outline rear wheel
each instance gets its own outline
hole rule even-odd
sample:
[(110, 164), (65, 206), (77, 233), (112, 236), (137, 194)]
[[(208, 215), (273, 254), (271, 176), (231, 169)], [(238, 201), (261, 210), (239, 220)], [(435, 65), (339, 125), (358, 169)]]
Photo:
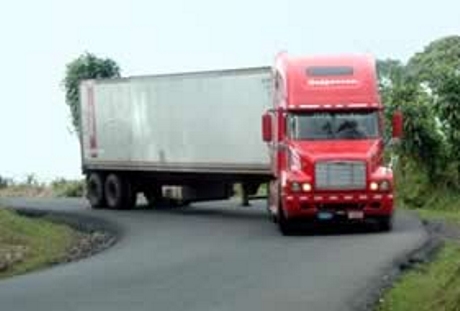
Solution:
[(134, 207), (136, 199), (136, 194), (129, 180), (117, 174), (109, 174), (105, 181), (104, 189), (106, 202), (109, 208), (118, 210), (123, 209), (130, 209)]
[(87, 179), (87, 198), (92, 208), (96, 209), (103, 208), (106, 204), (104, 190), (104, 180), (103, 176), (99, 173), (90, 173)]

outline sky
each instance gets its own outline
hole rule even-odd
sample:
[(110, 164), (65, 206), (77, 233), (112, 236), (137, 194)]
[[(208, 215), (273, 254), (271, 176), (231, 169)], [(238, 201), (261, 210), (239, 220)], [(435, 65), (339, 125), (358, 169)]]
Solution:
[(111, 57), (121, 66), (123, 76), (270, 65), (278, 51), (284, 51), (296, 55), (330, 53), (369, 52), (380, 58), (390, 57), (406, 60), (433, 40), (446, 35), (460, 34), (460, 2), (450, 0), (420, 1), (385, 0), (309, 1), (234, 0), (230, 1), (206, 0), (179, 1), (133, 0), (82, 0), (76, 1), (56, 0), (0, 1), (0, 84), (1, 88), (0, 115), (0, 175), (20, 179), (32, 172), (40, 179), (48, 181), (58, 177), (81, 178), (81, 163), (78, 139), (71, 131), (69, 111), (65, 103), (64, 91), (61, 82), (64, 76), (66, 64), (86, 51), (101, 57)]

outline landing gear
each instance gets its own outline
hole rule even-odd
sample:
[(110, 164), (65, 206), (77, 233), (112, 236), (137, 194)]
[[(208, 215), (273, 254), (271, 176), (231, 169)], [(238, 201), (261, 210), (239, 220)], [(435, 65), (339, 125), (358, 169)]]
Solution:
[(151, 188), (147, 189), (143, 191), (144, 197), (145, 197), (147, 201), (149, 206), (153, 207), (159, 205), (159, 203), (165, 202), (164, 201), (162, 191), (162, 187), (160, 186), (154, 186)]
[(249, 196), (249, 190), (247, 184), (243, 183), (242, 186), (242, 206), (248, 207), (249, 205), (250, 207)]

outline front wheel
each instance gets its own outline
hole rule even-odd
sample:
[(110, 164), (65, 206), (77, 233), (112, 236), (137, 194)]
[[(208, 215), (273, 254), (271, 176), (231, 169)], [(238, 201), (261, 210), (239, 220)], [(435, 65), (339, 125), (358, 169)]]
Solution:
[(393, 228), (393, 217), (391, 216), (386, 216), (379, 219), (378, 220), (378, 230), (384, 232), (388, 232), (392, 230)]
[(286, 217), (283, 209), (281, 203), (280, 203), (278, 207), (278, 213), (276, 219), (280, 232), (285, 236), (290, 236), (294, 234), (294, 230), (292, 222), (292, 220), (290, 220)]

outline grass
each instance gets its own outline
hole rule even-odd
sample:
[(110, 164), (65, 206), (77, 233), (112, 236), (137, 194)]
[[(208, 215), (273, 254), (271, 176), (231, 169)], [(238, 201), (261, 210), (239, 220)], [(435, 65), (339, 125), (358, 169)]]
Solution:
[[(460, 310), (460, 241), (449, 241), (443, 247), (431, 263), (421, 265), (403, 275), (383, 297), (382, 302), (376, 309), (380, 311), (405, 311), (414, 310), (421, 311), (442, 310), (449, 311)], [(440, 220), (460, 226), (460, 193), (441, 186), (437, 187), (428, 186), (426, 177), (414, 170), (412, 173), (400, 178), (398, 192), (398, 205), (416, 212), (423, 220)]]
[(458, 225), (460, 225), (460, 211), (448, 210), (440, 210), (442, 209), (435, 210), (425, 209), (415, 210), (422, 219), (431, 220), (441, 220)]
[(411, 310), (423, 311), (442, 310), (449, 311), (460, 310), (460, 245), (453, 242), (448, 242), (444, 247), (433, 262), (420, 266), (404, 275), (384, 297), (382, 303), (378, 306), (377, 310), (382, 311), (407, 311)]
[[(77, 238), (77, 234), (74, 230), (67, 226), (53, 223), (44, 219), (35, 218), (33, 219), (18, 215), (16, 212), (4, 209), (0, 209), (0, 263), (5, 266), (0, 273), (0, 278), (3, 278), (24, 273), (44, 267), (62, 260)], [(7, 267), (4, 263), (8, 263)]]
[[(403, 277), (401, 284), (397, 284), (390, 292), (393, 297), (393, 301), (398, 303), (387, 310), (444, 310), (448, 311), (460, 310), (460, 246), (459, 241), (450, 241), (444, 245), (441, 251), (432, 263), (424, 265), (409, 273)], [(456, 194), (444, 196), (438, 201), (442, 204), (433, 205), (431, 208), (427, 207), (416, 210), (417, 214), (424, 220), (440, 220), (460, 227), (460, 210), (458, 207), (459, 202)], [(417, 308), (411, 309), (411, 304)], [(446, 202), (451, 204), (444, 205)]]
[(449, 223), (455, 224), (460, 226), (460, 193), (444, 190), (446, 189), (433, 189), (424, 195), (420, 195), (424, 201), (423, 205), (414, 208), (410, 203), (404, 202), (400, 203), (403, 207), (415, 211), (422, 219), (431, 220), (442, 220)]

